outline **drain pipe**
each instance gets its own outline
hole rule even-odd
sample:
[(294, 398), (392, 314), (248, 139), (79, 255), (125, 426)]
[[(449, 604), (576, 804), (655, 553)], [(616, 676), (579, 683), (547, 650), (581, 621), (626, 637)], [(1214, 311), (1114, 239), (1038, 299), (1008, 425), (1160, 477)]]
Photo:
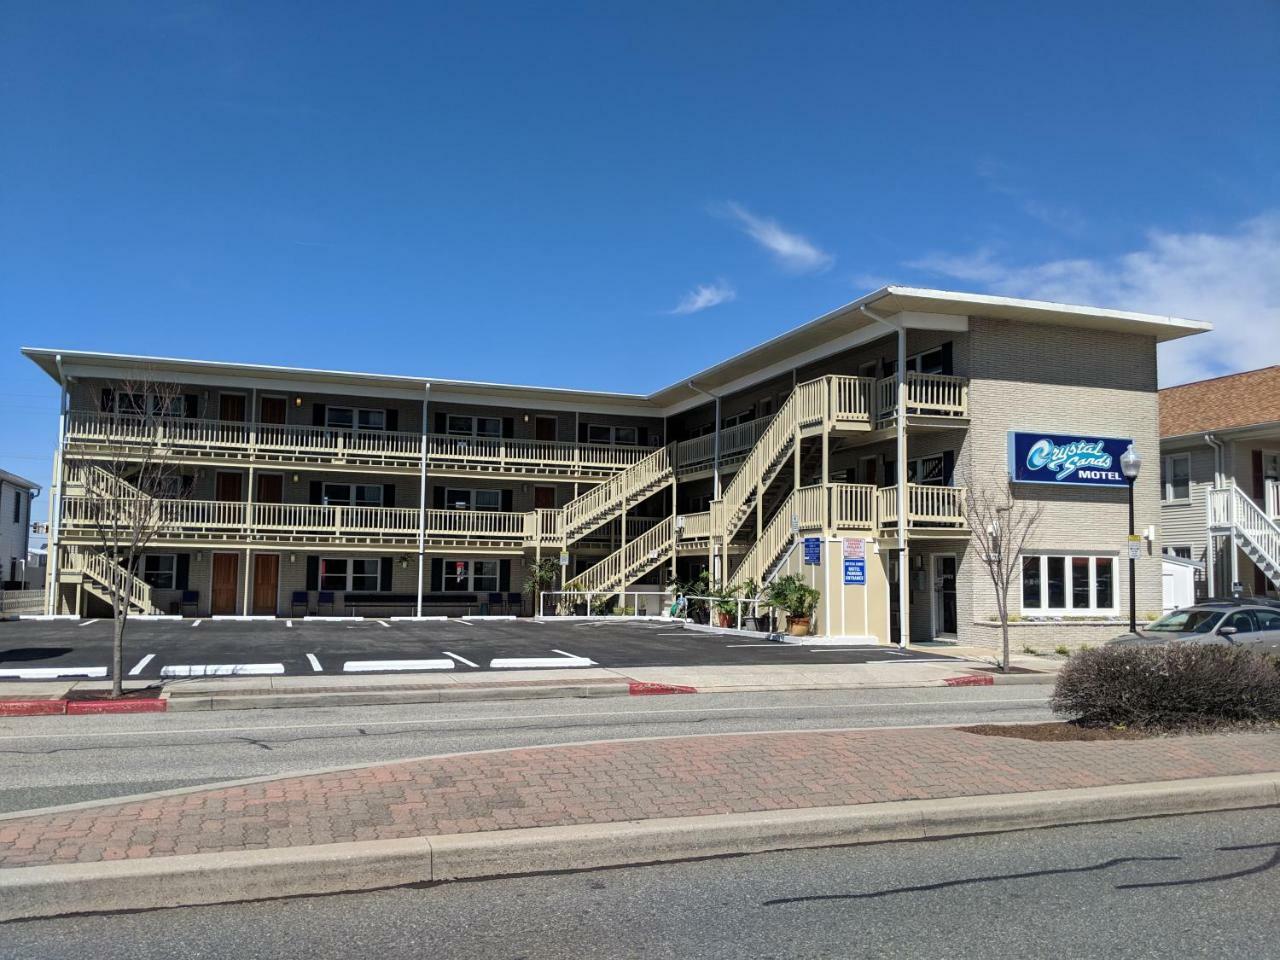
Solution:
[(64, 491), (63, 480), (64, 469), (63, 454), (65, 443), (67, 400), (67, 378), (63, 369), (62, 354), (56, 354), (54, 358), (61, 390), (59, 403), (58, 444), (54, 457), (52, 482), (49, 489), (49, 528), (47, 552), (49, 568), (46, 578), (46, 613), (52, 615), (57, 613), (58, 581), (60, 570), (60, 533), (63, 495)]
[(899, 646), (906, 647), (910, 639), (909, 614), (909, 586), (908, 507), (906, 414), (907, 404), (905, 371), (906, 349), (906, 329), (903, 324), (870, 310), (864, 306), (859, 306), (860, 312), (877, 323), (890, 327), (897, 332), (896, 393), (897, 410), (896, 421), (896, 471), (899, 554), (898, 588), (899, 592)]

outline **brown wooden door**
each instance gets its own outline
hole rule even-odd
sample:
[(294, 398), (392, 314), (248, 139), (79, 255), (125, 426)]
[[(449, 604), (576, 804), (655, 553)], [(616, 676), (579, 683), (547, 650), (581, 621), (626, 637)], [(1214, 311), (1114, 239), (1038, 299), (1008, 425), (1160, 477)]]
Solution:
[(286, 399), (282, 397), (261, 397), (260, 402), (260, 422), (270, 424), (284, 424), (286, 420)]
[(238, 554), (214, 553), (212, 560), (212, 582), (211, 615), (232, 615), (237, 612), (236, 608), (238, 573)]
[(542, 509), (555, 509), (555, 488), (548, 486), (534, 486), (534, 496), (535, 508)]
[(238, 422), (245, 422), (246, 405), (244, 396), (237, 394), (219, 394), (219, 419), (223, 421)]
[(257, 554), (254, 559), (252, 612), (255, 615), (266, 615), (273, 616), (277, 614), (277, 602), (279, 579), (279, 556), (272, 554)]
[(257, 502), (278, 504), (283, 502), (282, 494), (283, 490), (283, 476), (278, 474), (258, 474), (257, 479)]
[(242, 501), (243, 497), (242, 475), (238, 473), (218, 472), (216, 476), (215, 485), (215, 499), (219, 501)]
[(548, 441), (553, 442), (557, 440), (557, 419), (554, 417), (538, 416), (535, 419), (535, 438), (539, 441)]

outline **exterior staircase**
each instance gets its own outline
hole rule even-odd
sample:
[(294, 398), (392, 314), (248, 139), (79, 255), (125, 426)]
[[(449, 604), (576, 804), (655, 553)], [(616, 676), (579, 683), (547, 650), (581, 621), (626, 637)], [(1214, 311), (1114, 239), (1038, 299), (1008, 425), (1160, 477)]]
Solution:
[(1233, 482), (1227, 487), (1211, 490), (1209, 494), (1209, 527), (1213, 533), (1234, 533), (1240, 548), (1276, 588), (1280, 590), (1280, 526), (1260, 507)]
[[(823, 485), (813, 485), (789, 493), (762, 532), (761, 536), (743, 556), (730, 577), (730, 582), (739, 583), (751, 580), (762, 586), (774, 579), (778, 569), (798, 536), (806, 532), (823, 530), (826, 518), (824, 506), (827, 494)], [(799, 531), (792, 530), (792, 516), (797, 518)]]
[(113, 564), (103, 553), (74, 550), (69, 553), (68, 570), (82, 574), (83, 588), (109, 605), (112, 603), (112, 585), (121, 590), (131, 613), (153, 615), (163, 613), (152, 601), (152, 586), (120, 566)]
[(629, 584), (670, 559), (673, 546), (673, 519), (666, 517), (638, 537), (564, 584), (564, 590), (606, 595), (620, 592)]
[(540, 510), (535, 528), (544, 541), (553, 540), (566, 546), (575, 542), (623, 513), (626, 508), (642, 501), (674, 481), (672, 447), (668, 445), (657, 449), (642, 460), (570, 501), (558, 511)]

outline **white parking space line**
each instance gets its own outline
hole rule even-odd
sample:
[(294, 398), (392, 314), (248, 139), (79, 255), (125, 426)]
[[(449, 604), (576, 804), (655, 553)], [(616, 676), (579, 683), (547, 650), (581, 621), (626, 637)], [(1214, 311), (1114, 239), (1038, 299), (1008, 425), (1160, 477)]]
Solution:
[(82, 627), (90, 625), (98, 622), (98, 619), (91, 619), (78, 624), (78, 626)]
[(555, 657), (501, 658), (491, 660), (489, 665), (491, 669), (514, 669), (552, 667), (556, 668), (575, 667), (587, 667), (596, 665), (595, 661), (559, 650), (552, 650), (560, 656)]
[(287, 619), (286, 622), (286, 626), (291, 629), (294, 625), (292, 620), (291, 619)]
[(469, 622), (465, 619), (460, 619), (456, 621), (461, 624), (466, 625), (474, 628), (475, 624)]
[(375, 621), (382, 626), (386, 628), (390, 628), (390, 624), (384, 620), (379, 619)]
[(137, 676), (154, 657), (154, 654), (148, 654), (141, 659), (129, 672), (129, 676)]
[(464, 664), (474, 668), (479, 668), (478, 664), (461, 656), (455, 654), (447, 651), (443, 651), (445, 656)]
[(193, 629), (194, 628), (200, 626), (201, 622), (203, 622), (199, 619), (196, 619), (192, 624)]
[(82, 668), (66, 667), (60, 668), (27, 668), (15, 670), (0, 670), (0, 678), (33, 679), (89, 678), (104, 678), (107, 674), (107, 667), (96, 667)]
[(322, 672), (322, 667), (317, 657), (311, 653), (307, 653), (306, 656), (314, 672)]
[(282, 675), (285, 671), (283, 663), (260, 663), (256, 664), (216, 664), (194, 665), (169, 665), (161, 668), (161, 677), (199, 677), (222, 676), (271, 675)]
[(420, 670), (445, 670), (454, 668), (454, 662), (450, 659), (434, 659), (430, 660), (388, 660), (352, 661), (344, 662), (343, 672), (409, 671)]

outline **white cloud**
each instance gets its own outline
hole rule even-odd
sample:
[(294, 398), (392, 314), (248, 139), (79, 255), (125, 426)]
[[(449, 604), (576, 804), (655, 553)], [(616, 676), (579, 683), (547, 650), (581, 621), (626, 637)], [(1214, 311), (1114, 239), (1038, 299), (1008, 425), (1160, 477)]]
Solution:
[(736, 299), (736, 291), (727, 281), (720, 279), (710, 284), (702, 284), (685, 294), (676, 306), (669, 313), (676, 315), (685, 315), (695, 313)]
[(908, 266), (967, 282), (997, 294), (1108, 307), (1211, 321), (1215, 331), (1168, 343), (1160, 347), (1160, 378), (1163, 386), (1280, 363), (1280, 214), (1271, 213), (1248, 221), (1225, 233), (1181, 233), (1151, 231), (1143, 248), (1109, 259), (1068, 259), (1028, 265), (1011, 265), (986, 249), (967, 255), (932, 255)]
[(786, 229), (773, 219), (758, 216), (737, 202), (731, 202), (726, 205), (727, 212), (737, 221), (744, 232), (772, 254), (785, 269), (797, 273), (817, 272), (829, 268), (834, 262), (834, 256), (822, 250), (804, 236)]

